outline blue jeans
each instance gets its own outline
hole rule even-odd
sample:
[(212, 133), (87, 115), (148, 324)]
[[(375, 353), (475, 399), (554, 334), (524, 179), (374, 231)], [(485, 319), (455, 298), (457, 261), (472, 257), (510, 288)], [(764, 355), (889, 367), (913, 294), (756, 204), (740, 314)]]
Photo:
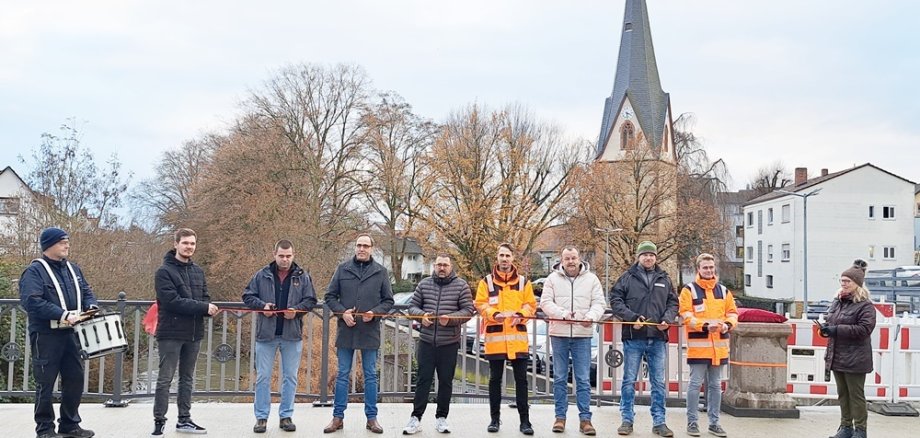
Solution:
[(645, 357), (648, 367), (648, 375), (651, 386), (651, 413), (654, 426), (665, 424), (665, 400), (666, 396), (665, 379), (665, 359), (667, 352), (667, 342), (659, 339), (624, 340), (624, 374), (622, 382), (620, 409), (623, 423), (634, 423), (634, 413), (635, 383), (637, 379), (642, 358)]
[(717, 425), (719, 422), (719, 414), (722, 394), (721, 389), (721, 372), (722, 366), (714, 366), (710, 364), (695, 364), (690, 364), (690, 380), (687, 392), (687, 415), (688, 423), (698, 422), (698, 410), (700, 390), (704, 377), (707, 381), (706, 395), (707, 405), (707, 411), (710, 425)]
[(282, 371), (281, 399), (279, 409), (279, 418), (291, 418), (293, 413), (295, 393), (298, 381), (298, 377), (302, 348), (301, 340), (293, 341), (282, 340), (280, 336), (268, 342), (256, 342), (255, 353), (256, 378), (255, 387), (254, 412), (257, 419), (267, 419), (270, 413), (271, 399), (270, 384), (276, 353), (280, 348)]
[(590, 420), (592, 415), (590, 409), (590, 384), (591, 338), (575, 338), (551, 336), (550, 340), (551, 344), (554, 375), (553, 391), (555, 406), (555, 417), (565, 419), (568, 406), (568, 384), (569, 356), (571, 359), (576, 391), (576, 402), (579, 412), (579, 420)]
[[(349, 382), (355, 349), (343, 348), (337, 348), (338, 370), (335, 383), (333, 417), (344, 418), (344, 412), (347, 406), (349, 391)], [(361, 353), (364, 379), (364, 405), (365, 415), (368, 420), (376, 419), (378, 411), (377, 407), (378, 379), (376, 365), (378, 349), (361, 349)]]

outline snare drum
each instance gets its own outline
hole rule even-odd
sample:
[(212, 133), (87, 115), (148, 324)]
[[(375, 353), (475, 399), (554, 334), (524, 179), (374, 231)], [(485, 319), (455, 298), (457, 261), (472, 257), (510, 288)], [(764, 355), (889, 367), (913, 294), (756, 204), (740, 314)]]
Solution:
[(127, 351), (127, 342), (120, 314), (96, 314), (92, 317), (74, 325), (74, 329), (77, 334), (84, 357), (88, 359), (119, 352)]

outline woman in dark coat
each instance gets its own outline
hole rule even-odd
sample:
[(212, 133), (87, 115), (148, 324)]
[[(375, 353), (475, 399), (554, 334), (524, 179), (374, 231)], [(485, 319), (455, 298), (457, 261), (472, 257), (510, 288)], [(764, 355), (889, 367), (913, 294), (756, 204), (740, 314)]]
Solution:
[(837, 432), (832, 438), (863, 438), (867, 436), (867, 407), (864, 388), (866, 375), (873, 370), (871, 336), (876, 324), (876, 311), (866, 290), (863, 285), (867, 263), (857, 258), (853, 266), (842, 272), (840, 280), (841, 287), (828, 312), (827, 322), (820, 328), (820, 335), (829, 339), (825, 359), (826, 368), (832, 370), (836, 383), (841, 414), (841, 423)]

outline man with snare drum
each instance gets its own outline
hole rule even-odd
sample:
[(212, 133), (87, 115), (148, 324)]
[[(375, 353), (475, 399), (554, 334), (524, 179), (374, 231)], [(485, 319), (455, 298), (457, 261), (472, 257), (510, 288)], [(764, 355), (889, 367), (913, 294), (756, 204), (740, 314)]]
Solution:
[[(31, 342), (33, 373), (36, 385), (34, 416), (36, 424), (36, 433), (39, 438), (64, 437), (94, 437), (94, 432), (80, 427), (81, 418), (78, 411), (83, 392), (84, 367), (79, 344), (72, 325), (78, 322), (83, 311), (98, 308), (96, 298), (78, 266), (67, 259), (69, 252), (69, 235), (60, 228), (51, 227), (42, 231), (40, 238), (42, 257), (33, 261), (22, 274), (19, 284), (21, 302), (29, 317), (29, 334)], [(52, 403), (53, 386), (59, 374), (61, 378), (61, 397), (59, 425), (55, 433), (55, 415)]]

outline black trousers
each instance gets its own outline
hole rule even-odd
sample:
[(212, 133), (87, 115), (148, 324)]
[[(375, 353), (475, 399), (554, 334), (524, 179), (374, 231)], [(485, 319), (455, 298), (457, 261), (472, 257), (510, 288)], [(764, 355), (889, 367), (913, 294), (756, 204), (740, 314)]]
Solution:
[(418, 377), (413, 403), (414, 407), (411, 415), (421, 420), (427, 406), (429, 393), (433, 382), (434, 373), (437, 372), (438, 382), (436, 418), (447, 418), (449, 411), (449, 406), (452, 395), (452, 383), (455, 373), (459, 347), (460, 343), (455, 343), (436, 347), (426, 342), (418, 342), (417, 347)]
[[(527, 358), (509, 360), (512, 366), (515, 383), (515, 397), (517, 408), (522, 422), (529, 421), (528, 390), (527, 381)], [(490, 413), (492, 419), (499, 419), (503, 384), (503, 374), (505, 367), (505, 359), (498, 360), (489, 360), (490, 367), (489, 388)]]
[(60, 330), (53, 333), (30, 333), (31, 340), (33, 373), (36, 386), (34, 415), (36, 435), (55, 431), (55, 414), (52, 403), (53, 388), (59, 374), (61, 378), (61, 394), (59, 426), (58, 431), (65, 432), (75, 429), (81, 421), (78, 411), (84, 389), (84, 364), (81, 357), (78, 338), (73, 330)]
[(185, 341), (165, 339), (157, 341), (157, 345), (159, 357), (159, 371), (156, 386), (153, 411), (155, 422), (165, 422), (168, 409), (170, 387), (177, 370), (179, 374), (179, 378), (177, 398), (178, 418), (179, 422), (190, 421), (191, 396), (194, 384), (194, 376), (197, 358), (200, 347), (200, 341)]

